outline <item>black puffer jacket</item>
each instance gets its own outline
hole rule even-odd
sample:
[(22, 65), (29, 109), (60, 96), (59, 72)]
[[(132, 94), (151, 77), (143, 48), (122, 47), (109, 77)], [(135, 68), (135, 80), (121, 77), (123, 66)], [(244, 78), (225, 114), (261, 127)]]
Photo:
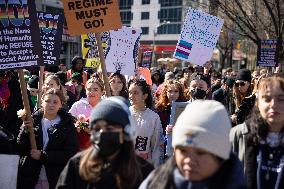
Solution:
[[(81, 152), (77, 154), (72, 158), (70, 160), (62, 172), (59, 179), (57, 184), (56, 189), (117, 189), (115, 180), (112, 174), (106, 176), (99, 181), (99, 183), (90, 183), (82, 179), (79, 174), (79, 169), (80, 161), (83, 155), (83, 152)], [(154, 168), (150, 163), (138, 156), (137, 155), (137, 159), (139, 163), (141, 170), (143, 179), (140, 182), (136, 183), (135, 189), (138, 188), (141, 183), (148, 175)], [(131, 189), (130, 187), (126, 189)]]
[[(51, 126), (52, 132), (48, 132), (49, 137), (49, 141), (47, 145), (45, 150), (46, 154), (41, 153), (41, 160), (36, 160), (32, 159), (30, 155), (30, 145), (29, 140), (28, 133), (24, 132), (20, 132), (18, 138), (18, 142), (20, 145), (21, 161), (19, 166), (18, 181), (18, 189), (33, 189), (35, 186), (38, 180), (41, 168), (44, 164), (50, 189), (54, 189), (56, 185), (59, 176), (64, 167), (67, 163), (70, 158), (78, 151), (78, 145), (77, 134), (76, 129), (74, 125), (74, 118), (68, 113), (64, 111), (60, 110), (58, 113), (61, 119), (60, 123), (54, 127)], [(42, 126), (41, 121), (43, 117), (42, 111), (38, 111), (33, 115), (34, 123), (34, 130), (36, 137), (37, 148), (41, 150), (43, 147), (43, 141)]]

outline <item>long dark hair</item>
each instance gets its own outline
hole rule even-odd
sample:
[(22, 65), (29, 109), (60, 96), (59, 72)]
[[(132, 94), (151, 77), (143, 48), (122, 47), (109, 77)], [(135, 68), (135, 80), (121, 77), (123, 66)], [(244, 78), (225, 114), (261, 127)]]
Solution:
[[(258, 106), (258, 102), (259, 98), (257, 92), (256, 94), (257, 98), (255, 106), (253, 109), (246, 122), (250, 131), (248, 136), (249, 141), (255, 144), (257, 144), (261, 141), (265, 140), (268, 134), (269, 130), (269, 126), (267, 122), (263, 118), (260, 113)], [(257, 91), (263, 90), (267, 90), (268, 86), (280, 84), (279, 85), (283, 92), (284, 90), (284, 79), (280, 77), (273, 76), (273, 77), (262, 78), (257, 85)], [(283, 126), (280, 132), (283, 133), (281, 136), (283, 136), (284, 134), (284, 123), (283, 122)]]
[[(114, 77), (118, 77), (122, 82), (123, 83), (123, 87), (119, 94), (121, 96), (125, 98), (126, 99), (128, 99), (129, 98), (127, 86), (125, 77), (123, 77), (125, 76), (117, 72), (114, 73), (109, 76), (109, 80), (113, 79)], [(112, 94), (112, 89), (111, 92)]]
[(145, 80), (141, 79), (133, 79), (135, 80), (130, 80), (129, 83), (128, 88), (133, 84), (139, 87), (140, 87), (141, 90), (143, 94), (148, 94), (147, 98), (145, 99), (145, 103), (146, 107), (150, 109), (152, 108), (153, 100), (150, 86), (147, 84)]
[[(133, 189), (137, 187), (137, 183), (141, 183), (143, 180), (141, 169), (141, 166), (138, 161), (134, 150), (134, 146), (132, 141), (124, 141), (121, 148), (119, 154), (115, 158), (118, 163), (117, 168), (114, 172), (114, 177), (116, 182), (116, 186), (120, 189), (128, 188)], [(94, 150), (92, 146), (83, 151), (83, 155), (80, 161), (79, 169), (79, 173), (82, 179), (87, 181), (91, 183), (93, 182), (97, 182), (101, 180), (104, 162), (99, 156), (94, 155), (93, 150)]]

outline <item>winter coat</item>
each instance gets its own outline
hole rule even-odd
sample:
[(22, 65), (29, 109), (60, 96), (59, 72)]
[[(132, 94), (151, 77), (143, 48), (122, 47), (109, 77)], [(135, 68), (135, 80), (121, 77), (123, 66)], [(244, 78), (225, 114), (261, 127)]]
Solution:
[[(115, 181), (113, 177), (109, 175), (107, 178), (102, 178), (102, 181), (99, 182), (99, 184), (89, 183), (89, 182), (82, 179), (79, 174), (79, 166), (81, 158), (82, 158), (83, 152), (80, 152), (70, 159), (70, 160), (62, 172), (59, 179), (57, 184), (56, 189), (118, 189), (115, 185)], [(148, 175), (153, 169), (153, 166), (149, 163), (143, 159), (138, 156), (137, 156), (139, 164), (140, 166), (141, 164), (141, 169), (142, 175), (143, 177), (141, 182), (137, 183), (135, 189), (136, 187), (137, 189), (140, 184)]]
[[(179, 187), (177, 185), (185, 186), (182, 184), (192, 184), (190, 188), (191, 189), (197, 188), (201, 188), (200, 185), (204, 186), (205, 182), (208, 186), (207, 189), (245, 189), (245, 182), (244, 178), (241, 164), (237, 157), (233, 154), (231, 154), (229, 159), (225, 161), (217, 172), (211, 177), (205, 181), (197, 182), (191, 182), (186, 180), (181, 174), (177, 175), (179, 172), (174, 157), (172, 157), (164, 164), (157, 169), (154, 170), (140, 186), (139, 189), (182, 189)], [(183, 183), (177, 183), (182, 182)]]
[(253, 107), (255, 103), (256, 97), (255, 95), (250, 95), (252, 96), (246, 97), (244, 98), (241, 103), (239, 107), (237, 107), (236, 112), (237, 120), (237, 124), (241, 124), (245, 121), (247, 117), (250, 113), (253, 108)]
[[(248, 126), (246, 122), (242, 124), (238, 125), (231, 129), (230, 134), (230, 140), (232, 144), (232, 151), (236, 153), (243, 164), (246, 181), (247, 189), (256, 189), (257, 187), (257, 178), (258, 162), (259, 156), (258, 156), (260, 149), (260, 144), (257, 144), (250, 139), (250, 133), (251, 133), (249, 125)], [(283, 173), (279, 183), (279, 187), (274, 189), (283, 188), (284, 186), (284, 176)], [(282, 157), (284, 157), (283, 155), (282, 153)], [(262, 161), (262, 159), (259, 160)], [(279, 172), (280, 168), (278, 171)]]
[[(61, 110), (57, 113), (61, 119), (58, 125), (52, 127), (48, 129), (49, 140), (46, 147), (44, 152), (42, 152), (40, 160), (35, 160), (30, 156), (30, 152), (31, 148), (30, 146), (28, 133), (24, 132), (20, 132), (18, 139), (18, 143), (20, 144), (21, 154), (21, 159), (18, 172), (18, 189), (33, 189), (37, 183), (42, 166), (46, 167), (45, 168), (47, 177), (50, 189), (54, 189), (60, 174), (70, 158), (77, 153), (78, 149), (77, 132), (74, 125), (74, 119), (71, 115)], [(43, 114), (40, 110), (33, 115), (34, 123), (34, 129), (36, 140), (37, 145), (37, 149), (42, 150), (43, 148), (43, 139), (42, 126), (41, 122), (43, 117)]]

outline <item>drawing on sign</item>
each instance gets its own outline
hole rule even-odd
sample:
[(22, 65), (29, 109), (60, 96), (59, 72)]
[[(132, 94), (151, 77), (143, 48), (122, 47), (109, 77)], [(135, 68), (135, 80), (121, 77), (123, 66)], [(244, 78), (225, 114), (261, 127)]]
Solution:
[[(99, 55), (98, 47), (94, 33), (88, 33), (90, 34), (85, 34), (81, 36), (82, 44), (82, 50), (83, 58), (86, 59), (86, 67), (91, 67), (96, 68), (100, 66)], [(105, 57), (106, 55), (106, 49), (108, 45), (109, 37), (109, 32), (102, 32), (101, 34), (101, 38), (104, 54)]]
[(39, 12), (37, 13), (41, 37), (41, 42), (43, 49), (43, 56), (44, 64), (53, 65), (57, 64), (59, 63), (60, 51), (57, 50), (60, 48), (63, 29), (63, 19), (61, 15), (57, 14), (52, 14), (43, 12)]
[(134, 71), (136, 67), (136, 64), (138, 60), (138, 52), (140, 44), (140, 41), (141, 29), (136, 29), (129, 27), (123, 27), (122, 29), (110, 31), (110, 38), (108, 42), (108, 46), (106, 52), (106, 67), (108, 72), (113, 72), (120, 71), (120, 73), (127, 75), (135, 75)]
[(30, 0), (14, 1), (6, 1), (0, 0), (0, 65), (0, 69), (18, 68), (32, 66), (41, 64), (41, 56), (42, 58), (41, 46), (36, 42), (40, 41), (39, 30), (36, 16), (35, 7), (34, 1)]
[(182, 60), (190, 62), (195, 64), (202, 65), (211, 59), (215, 47), (220, 34), (221, 29), (224, 21), (219, 18), (197, 10), (190, 8), (187, 13), (187, 14), (180, 36), (174, 55), (174, 57)]

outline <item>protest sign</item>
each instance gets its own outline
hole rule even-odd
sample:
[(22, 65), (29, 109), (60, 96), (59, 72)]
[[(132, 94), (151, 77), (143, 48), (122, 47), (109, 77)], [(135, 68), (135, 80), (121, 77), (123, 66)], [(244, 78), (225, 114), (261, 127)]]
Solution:
[(152, 85), (151, 73), (149, 69), (144, 67), (140, 67), (135, 71), (137, 71), (137, 75), (138, 75), (140, 79), (144, 79), (149, 86), (153, 86)]
[[(30, 120), (31, 118), (31, 112), (29, 103), (29, 99), (27, 91), (27, 86), (24, 78), (24, 74), (23, 69), (19, 69), (18, 72), (19, 80), (20, 82), (20, 86), (22, 97), (23, 102), (24, 110), (25, 113), (20, 116), (19, 114), (18, 117), (21, 117), (22, 120)], [(31, 145), (31, 149), (37, 149), (37, 145), (36, 144), (34, 131), (33, 127), (28, 127), (29, 137), (30, 143)]]
[(174, 53), (174, 57), (178, 59), (193, 63), (193, 64), (202, 65), (211, 59), (215, 47), (220, 34), (220, 32), (224, 22), (224, 20), (195, 9), (189, 8), (180, 36), (176, 49)]
[[(90, 33), (88, 34), (84, 34), (81, 36), (82, 46), (82, 51), (83, 57), (86, 61), (86, 67), (98, 68), (100, 66), (99, 55), (98, 47), (95, 35), (94, 33)], [(109, 33), (107, 32), (103, 32), (99, 35), (101, 35), (101, 38), (104, 54), (105, 57), (105, 53), (107, 46), (107, 42), (109, 38)]]
[(276, 40), (270, 39), (272, 40), (263, 40), (259, 41), (258, 50), (257, 66), (270, 67), (274, 67), (278, 62), (278, 41)]
[(37, 14), (40, 31), (41, 43), (43, 51), (43, 60), (45, 65), (55, 65), (59, 64), (59, 60), (60, 54), (61, 43), (63, 28), (63, 18), (61, 14), (54, 14), (43, 12), (38, 12)]
[(152, 62), (153, 51), (145, 51), (144, 53), (143, 51), (142, 60), (142, 67), (149, 68), (150, 70)]
[(116, 30), (111, 30), (109, 36), (110, 34), (110, 38), (108, 42), (108, 45), (106, 53), (106, 67), (108, 72), (113, 72), (120, 71), (121, 74), (132, 76), (135, 75), (135, 70), (138, 59), (138, 52), (140, 44), (140, 41), (141, 29), (135, 29), (131, 27), (122, 27), (122, 29)]
[(19, 156), (17, 155), (12, 155), (0, 154), (0, 165), (1, 169), (0, 174), (0, 188), (7, 189), (16, 189), (17, 187), (17, 176), (18, 172)]
[(68, 29), (70, 35), (78, 35), (97, 32), (96, 33), (110, 30), (114, 29), (118, 29), (122, 27), (119, 8), (117, 0), (98, 0), (94, 1), (74, 0), (65, 0), (63, 1), (65, 16), (67, 21)]
[(0, 39), (0, 69), (20, 68), (34, 66), (42, 64), (42, 54), (41, 47), (38, 41), (40, 41), (40, 37), (36, 14), (35, 2), (31, 0), (23, 0), (21, 1), (0, 1)]

